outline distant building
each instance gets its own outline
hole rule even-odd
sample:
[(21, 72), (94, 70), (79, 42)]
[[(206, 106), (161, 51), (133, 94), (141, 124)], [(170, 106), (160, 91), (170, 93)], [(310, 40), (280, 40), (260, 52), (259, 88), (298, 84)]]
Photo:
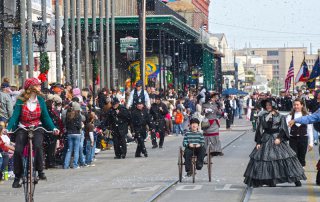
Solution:
[(317, 58), (317, 55), (307, 55), (307, 48), (303, 47), (294, 47), (292, 48), (254, 48), (237, 50), (235, 54), (249, 57), (256, 56), (263, 58), (263, 65), (272, 65), (273, 78), (277, 80), (284, 80), (287, 74), (293, 54), (294, 60), (294, 71), (296, 75), (299, 70), (304, 57), (304, 53), (305, 53), (307, 65), (311, 69), (314, 63)]

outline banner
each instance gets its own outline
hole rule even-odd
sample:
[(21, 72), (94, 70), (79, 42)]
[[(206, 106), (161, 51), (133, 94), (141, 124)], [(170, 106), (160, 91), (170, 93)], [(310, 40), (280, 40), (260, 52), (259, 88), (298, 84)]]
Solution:
[[(129, 67), (129, 71), (131, 72), (132, 76), (132, 82), (135, 83), (140, 80), (140, 61), (134, 61)], [(149, 76), (156, 72), (158, 68), (157, 69), (157, 65), (149, 61), (146, 61), (145, 74), (145, 82), (146, 86), (148, 84), (148, 80)]]

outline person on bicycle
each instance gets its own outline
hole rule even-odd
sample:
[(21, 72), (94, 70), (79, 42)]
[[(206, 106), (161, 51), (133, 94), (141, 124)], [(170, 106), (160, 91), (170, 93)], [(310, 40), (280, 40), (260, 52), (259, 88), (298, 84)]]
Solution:
[[(24, 86), (24, 91), (21, 95), (17, 100), (14, 110), (13, 114), (8, 123), (7, 131), (13, 131), (20, 128), (27, 128), (31, 126), (38, 127), (43, 127), (48, 130), (53, 131), (55, 135), (59, 134), (59, 130), (57, 129), (49, 115), (45, 101), (40, 92), (41, 88), (41, 82), (36, 78), (30, 78), (25, 81)], [(21, 184), (19, 183), (23, 173), (23, 165), (22, 160), (24, 147), (26, 146), (28, 138), (28, 131), (20, 129), (15, 133), (15, 138), (16, 146), (14, 154), (14, 170), (15, 178), (12, 187), (17, 188), (21, 187)], [(46, 179), (45, 173), (43, 171), (44, 168), (43, 163), (43, 136), (45, 131), (41, 129), (34, 131), (34, 139), (33, 139), (35, 158), (34, 157), (35, 168), (38, 172), (38, 176), (41, 181)]]
[(197, 118), (192, 118), (190, 121), (190, 131), (185, 134), (183, 141), (183, 145), (185, 148), (184, 152), (185, 164), (185, 169), (187, 173), (188, 178), (192, 175), (191, 166), (192, 168), (192, 157), (193, 155), (197, 156), (196, 168), (197, 170), (201, 170), (203, 166), (203, 163), (205, 155), (205, 148), (204, 144), (205, 144), (203, 133), (199, 132), (199, 126), (200, 122)]

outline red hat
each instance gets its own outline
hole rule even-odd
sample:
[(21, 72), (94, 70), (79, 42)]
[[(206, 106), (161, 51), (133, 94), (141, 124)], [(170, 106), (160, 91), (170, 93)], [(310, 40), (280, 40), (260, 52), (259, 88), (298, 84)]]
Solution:
[(27, 90), (30, 86), (41, 85), (41, 82), (36, 78), (29, 78), (28, 80), (27, 78), (24, 84), (24, 89)]

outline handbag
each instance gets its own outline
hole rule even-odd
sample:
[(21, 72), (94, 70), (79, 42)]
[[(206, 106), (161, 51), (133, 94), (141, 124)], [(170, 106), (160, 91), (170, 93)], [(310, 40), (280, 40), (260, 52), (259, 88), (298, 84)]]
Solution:
[(208, 119), (207, 118), (203, 118), (202, 122), (201, 123), (201, 129), (204, 130), (208, 129), (210, 127), (210, 123)]

